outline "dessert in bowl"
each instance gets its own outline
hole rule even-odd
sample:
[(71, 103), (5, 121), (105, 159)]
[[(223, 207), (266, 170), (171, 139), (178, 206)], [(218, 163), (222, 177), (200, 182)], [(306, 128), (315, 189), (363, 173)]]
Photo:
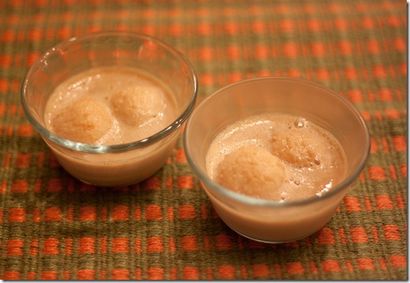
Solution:
[(197, 93), (197, 79), (192, 67), (188, 60), (175, 49), (159, 40), (148, 36), (129, 33), (108, 32), (70, 39), (57, 45), (46, 52), (40, 59), (35, 62), (27, 74), (21, 92), (21, 101), (27, 118), (56, 156), (60, 164), (71, 174), (84, 182), (100, 186), (118, 186), (134, 184), (154, 174), (164, 163), (170, 154), (181, 132), (182, 126), (193, 110)]
[(343, 197), (349, 190), (365, 164), (369, 150), (369, 134), (364, 121), (356, 109), (347, 100), (330, 90), (315, 83), (300, 79), (266, 77), (245, 80), (225, 87), (206, 98), (194, 111), (186, 126), (184, 137), (184, 144), (187, 157), (193, 170), (199, 178), (202, 186), (222, 220), (235, 231), (249, 238), (265, 242), (277, 243), (299, 240), (317, 231), (329, 221)]

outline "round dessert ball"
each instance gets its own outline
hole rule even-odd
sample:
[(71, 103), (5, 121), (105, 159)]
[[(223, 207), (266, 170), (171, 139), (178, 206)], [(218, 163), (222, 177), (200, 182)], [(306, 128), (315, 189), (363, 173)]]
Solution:
[(265, 149), (254, 145), (252, 146), (244, 146), (225, 156), (217, 169), (217, 176), (216, 181), (221, 185), (236, 192), (258, 198), (267, 199), (273, 199), (280, 200), (281, 196), (280, 188), (284, 180), (285, 175), (283, 166), (280, 160)]
[(308, 134), (306, 135), (301, 135), (297, 133), (290, 131), (286, 131), (288, 132), (281, 133), (272, 137), (272, 153), (277, 156), (281, 159), (297, 167), (309, 167), (320, 164), (320, 160), (318, 159), (315, 151), (313, 147), (315, 141), (311, 140)]
[(119, 92), (113, 95), (110, 100), (112, 110), (117, 119), (131, 126), (138, 126), (156, 117), (162, 113), (165, 106), (162, 94), (158, 89), (151, 87), (141, 86), (139, 87), (132, 87)]
[(52, 118), (51, 125), (54, 132), (63, 137), (71, 140), (90, 144), (94, 144), (110, 130), (113, 124), (113, 117), (108, 107), (97, 100), (90, 97), (84, 97), (64, 108)]

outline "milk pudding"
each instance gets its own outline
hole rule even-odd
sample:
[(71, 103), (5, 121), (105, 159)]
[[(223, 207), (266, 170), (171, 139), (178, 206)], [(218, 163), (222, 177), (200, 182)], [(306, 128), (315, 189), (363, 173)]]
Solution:
[[(95, 145), (111, 145), (124, 144), (145, 139), (163, 130), (176, 120), (178, 114), (174, 96), (165, 85), (153, 77), (137, 69), (126, 67), (115, 66), (94, 68), (74, 76), (58, 85), (49, 98), (44, 111), (44, 120), (47, 128), (61, 137), (72, 141)], [(69, 150), (49, 142), (48, 143), (62, 166), (74, 176), (79, 176), (83, 182), (104, 186), (129, 185), (140, 181), (150, 176), (164, 164), (176, 142), (180, 131), (175, 131), (154, 144), (128, 151), (115, 153), (93, 154)]]
[(215, 138), (211, 144), (206, 156), (206, 168), (211, 179), (230, 190), (253, 197), (284, 202), (313, 197), (320, 197), (328, 192), (346, 176), (347, 170), (347, 163), (345, 154), (342, 147), (336, 138), (326, 130), (302, 117), (298, 117), (286, 114), (270, 113), (253, 116), (236, 122), (223, 129)]
[(254, 240), (272, 243), (288, 242), (302, 239), (316, 232), (329, 222), (348, 191), (353, 188), (367, 157), (369, 148), (369, 138), (366, 126), (358, 111), (342, 96), (318, 84), (300, 79), (267, 77), (243, 80), (224, 87), (207, 97), (196, 108), (187, 124), (184, 142), (187, 159), (216, 212), (224, 223), (239, 234)]
[(48, 100), (44, 115), (46, 127), (51, 131), (64, 138), (83, 143), (99, 145), (108, 145), (128, 143), (149, 137), (169, 125), (176, 117), (176, 106), (171, 94), (159, 81), (135, 69), (124, 67), (102, 67), (91, 69), (72, 77), (58, 86)]
[(21, 95), (21, 105), (27, 119), (55, 156), (61, 166), (74, 177), (84, 182), (97, 186), (123, 186), (134, 185), (155, 174), (169, 159), (187, 120), (193, 112), (198, 90), (198, 79), (188, 59), (174, 48), (166, 43), (150, 36), (126, 32), (102, 32), (71, 38), (59, 43), (47, 50), (33, 64), (22, 82)]

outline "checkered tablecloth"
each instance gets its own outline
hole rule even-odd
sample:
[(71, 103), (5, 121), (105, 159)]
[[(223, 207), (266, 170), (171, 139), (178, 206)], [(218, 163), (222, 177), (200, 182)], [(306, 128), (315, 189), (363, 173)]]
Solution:
[[(236, 1), (232, 0), (199, 1), (138, 1), (14, 0), (0, 3), (0, 278), (7, 279), (306, 279), (407, 279), (407, 169), (406, 164), (407, 142), (406, 77), (407, 73), (406, 4), (404, 0), (335, 1), (309, 0)], [(62, 169), (39, 136), (24, 117), (19, 99), (21, 82), (30, 65), (48, 48), (69, 37), (107, 30), (112, 31), (128, 31), (153, 35), (176, 47), (190, 59), (199, 76), (200, 99), (229, 83), (245, 78), (273, 75), (306, 78), (330, 87), (353, 102), (366, 120), (371, 136), (371, 155), (354, 189), (346, 196), (332, 220), (317, 233), (301, 241), (278, 245), (260, 244), (244, 238), (231, 231), (218, 217), (187, 163), (180, 141), (165, 166), (153, 177), (137, 185), (118, 188), (96, 188), (76, 181)]]

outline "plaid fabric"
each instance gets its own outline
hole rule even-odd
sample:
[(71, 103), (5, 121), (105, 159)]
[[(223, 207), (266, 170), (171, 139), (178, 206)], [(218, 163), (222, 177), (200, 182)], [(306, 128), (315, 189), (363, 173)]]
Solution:
[[(333, 1), (164, 1), (78, 1), (77, 0), (0, 1), (0, 278), (7, 279), (399, 279), (407, 279), (407, 206), (406, 74), (407, 27), (405, 0)], [(134, 186), (109, 189), (89, 186), (76, 181), (63, 170), (23, 115), (19, 100), (19, 89), (25, 73), (36, 58), (55, 43), (75, 35), (104, 30), (121, 30), (153, 35), (171, 44), (187, 55), (199, 75), (201, 98), (229, 83), (248, 77), (275, 75), (307, 78), (324, 84), (351, 100), (364, 116), (371, 132), (371, 156), (354, 189), (347, 195), (330, 223), (316, 234), (297, 242), (279, 245), (257, 243), (237, 235), (221, 222), (188, 165), (180, 142), (165, 166), (154, 177)]]

